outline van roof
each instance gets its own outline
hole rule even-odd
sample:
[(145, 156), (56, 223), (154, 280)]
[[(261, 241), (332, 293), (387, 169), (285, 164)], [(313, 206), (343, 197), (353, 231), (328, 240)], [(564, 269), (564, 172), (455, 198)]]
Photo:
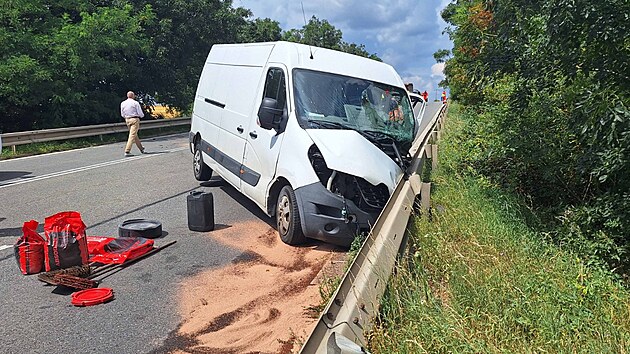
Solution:
[(391, 65), (371, 59), (351, 54), (329, 49), (290, 42), (278, 41), (280, 42), (271, 42), (236, 44), (218, 44), (213, 46), (208, 58), (208, 62), (227, 64), (264, 66), (266, 62), (273, 63), (281, 63), (287, 66), (288, 70), (300, 68), (332, 73), (367, 79), (399, 87), (404, 87), (403, 81)]

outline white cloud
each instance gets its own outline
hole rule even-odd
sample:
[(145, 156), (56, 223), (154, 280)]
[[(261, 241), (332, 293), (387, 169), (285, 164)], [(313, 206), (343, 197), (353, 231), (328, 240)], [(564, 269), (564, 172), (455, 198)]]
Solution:
[(447, 24), (441, 19), (440, 12), (451, 0), (393, 0), (378, 3), (361, 0), (312, 0), (304, 3), (304, 16), (300, 1), (288, 0), (234, 0), (233, 5), (251, 9), (255, 17), (270, 18), (279, 22), (283, 30), (303, 27), (305, 16), (307, 20), (313, 16), (326, 20), (343, 32), (343, 39), (348, 42), (363, 44), (368, 52), (377, 54), (381, 59), (394, 67), (405, 81), (414, 83), (415, 89), (431, 91), (436, 89), (439, 81), (443, 79), (443, 67), (436, 64), (432, 54), (439, 49), (452, 49), (452, 44), (446, 35), (441, 34)]
[(431, 77), (438, 77), (442, 79), (445, 77), (444, 72), (445, 63), (436, 63), (431, 66)]

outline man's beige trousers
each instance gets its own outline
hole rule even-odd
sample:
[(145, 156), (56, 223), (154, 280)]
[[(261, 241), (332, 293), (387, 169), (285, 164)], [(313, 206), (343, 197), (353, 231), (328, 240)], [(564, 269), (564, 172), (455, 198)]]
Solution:
[(131, 151), (132, 146), (134, 142), (140, 151), (142, 152), (144, 149), (137, 135), (139, 129), (140, 123), (140, 118), (125, 118), (126, 124), (129, 128), (129, 135), (127, 143), (125, 148), (125, 152), (128, 153)]

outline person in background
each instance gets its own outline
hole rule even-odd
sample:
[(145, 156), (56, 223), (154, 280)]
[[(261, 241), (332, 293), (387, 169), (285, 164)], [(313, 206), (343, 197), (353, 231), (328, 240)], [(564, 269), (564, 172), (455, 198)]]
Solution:
[(406, 83), (405, 86), (406, 90), (409, 92), (413, 92), (413, 83)]
[(441, 96), (441, 100), (444, 105), (445, 103), (446, 105), (447, 101), (446, 91), (443, 91)]
[(124, 119), (129, 129), (129, 136), (125, 148), (125, 157), (132, 156), (131, 149), (134, 142), (142, 154), (144, 154), (145, 150), (137, 134), (140, 126), (140, 118), (144, 117), (144, 114), (140, 105), (135, 99), (135, 95), (133, 91), (129, 91), (127, 94), (127, 99), (120, 104), (121, 115)]
[(390, 122), (394, 122), (401, 123), (404, 119), (404, 117), (400, 102), (401, 98), (399, 92), (392, 92), (389, 105), (389, 112), (388, 114)]
[(423, 99), (424, 97), (425, 102), (428, 102), (429, 95), (427, 91), (425, 90), (422, 94)]

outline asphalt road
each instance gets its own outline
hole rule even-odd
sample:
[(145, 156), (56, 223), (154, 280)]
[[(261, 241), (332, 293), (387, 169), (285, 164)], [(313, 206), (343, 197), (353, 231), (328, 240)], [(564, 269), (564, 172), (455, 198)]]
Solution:
[(424, 131), (424, 130), (428, 124), (429, 120), (437, 113), (442, 106), (442, 102), (428, 102), (426, 107), (425, 110), (423, 118), (422, 118), (418, 132), (420, 133)]
[[(123, 143), (4, 161), (0, 161), (0, 310), (2, 316), (0, 353), (142, 353), (158, 351), (171, 331), (175, 330), (181, 319), (177, 311), (177, 290), (180, 281), (201, 271), (223, 266), (239, 256), (241, 252), (214, 241), (203, 233), (189, 231), (187, 225), (186, 197), (191, 190), (201, 189), (213, 192), (217, 228), (226, 228), (233, 224), (253, 219), (270, 220), (251, 203), (220, 179), (214, 179), (200, 187), (192, 173), (192, 156), (187, 147), (187, 133), (143, 141), (149, 154), (123, 158)], [(158, 220), (163, 223), (164, 236), (156, 241), (156, 247), (175, 239), (177, 243), (104, 279), (101, 287), (112, 287), (116, 298), (107, 304), (82, 308), (71, 305), (70, 296), (55, 293), (58, 289), (38, 281), (35, 276), (24, 276), (19, 271), (11, 247), (21, 232), (22, 222), (33, 219), (43, 224), (44, 218), (58, 212), (72, 209), (81, 213), (88, 235), (117, 236), (119, 224), (126, 219), (145, 218)]]
[[(192, 172), (192, 156), (188, 149), (186, 134), (144, 140), (144, 144), (149, 154), (141, 155), (134, 149), (136, 156), (123, 158), (124, 143), (119, 143), (58, 153), (0, 161), (0, 312), (2, 317), (0, 353), (134, 353), (163, 352), (164, 342), (180, 323), (181, 318), (177, 311), (178, 283), (199, 272), (224, 266), (241, 256), (241, 251), (217, 242), (203, 233), (189, 231), (187, 225), (186, 197), (190, 191), (200, 189), (213, 192), (217, 228), (229, 229), (231, 225), (252, 220), (271, 222), (256, 206), (218, 177), (201, 185), (194, 179)], [(67, 210), (79, 211), (86, 226), (88, 235), (117, 236), (119, 224), (128, 219), (139, 218), (156, 219), (163, 223), (164, 236), (156, 240), (156, 247), (175, 239), (177, 243), (104, 279), (100, 287), (112, 287), (116, 293), (114, 301), (93, 307), (73, 307), (69, 294), (59, 294), (57, 288), (40, 282), (33, 276), (23, 276), (17, 267), (12, 246), (21, 233), (22, 224), (32, 218), (43, 224), (45, 217)], [(422, 125), (438, 111), (440, 104), (428, 103)]]

